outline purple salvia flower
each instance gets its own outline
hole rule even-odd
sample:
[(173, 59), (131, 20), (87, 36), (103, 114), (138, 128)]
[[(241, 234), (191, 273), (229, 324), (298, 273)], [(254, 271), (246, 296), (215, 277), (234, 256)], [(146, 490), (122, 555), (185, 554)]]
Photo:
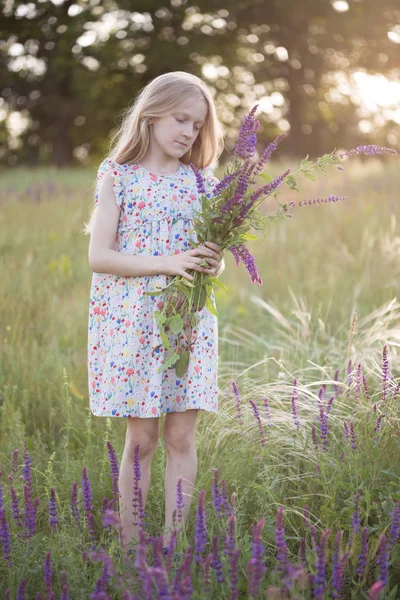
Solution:
[(356, 450), (357, 448), (357, 440), (354, 427), (354, 423), (351, 421), (350, 420), (349, 427), (350, 431), (350, 435), (351, 445), (352, 449)]
[(364, 573), (366, 565), (369, 545), (368, 544), (368, 540), (367, 527), (363, 527), (361, 534), (361, 550), (358, 556), (358, 560), (356, 570), (356, 574), (362, 577)]
[(20, 583), (17, 592), (16, 600), (26, 600), (26, 599), (27, 579), (25, 577)]
[(326, 451), (327, 447), (328, 435), (328, 419), (327, 419), (322, 406), (320, 406), (319, 420), (320, 424), (320, 436), (322, 443), (322, 451)]
[(13, 451), (12, 458), (12, 469), (13, 473), (17, 474), (18, 472), (18, 453), (19, 453), (18, 449), (16, 449)]
[(388, 380), (389, 366), (387, 354), (387, 344), (385, 344), (383, 348), (382, 365), (382, 396), (381, 407), (384, 412), (386, 405), (387, 396)]
[(206, 190), (205, 190), (203, 177), (199, 170), (197, 168), (193, 163), (190, 163), (190, 166), (194, 172), (196, 180), (197, 190), (199, 195), (204, 195), (206, 194)]
[(44, 563), (44, 581), (46, 593), (46, 598), (50, 598), (51, 593), (53, 592), (52, 585), (52, 578), (53, 572), (52, 574), (51, 559), (51, 551), (47, 551)]
[(214, 535), (212, 542), (212, 567), (216, 574), (216, 579), (217, 583), (221, 583), (225, 582), (225, 577), (223, 574), (223, 566), (221, 562), (219, 550), (219, 543), (218, 545), (219, 540), (218, 535)]
[(318, 446), (318, 441), (316, 433), (316, 429), (314, 425), (312, 425), (311, 431), (312, 441), (315, 448), (318, 452), (319, 444)]
[(112, 526), (118, 529), (121, 525), (121, 522), (120, 517), (113, 509), (107, 508), (103, 511), (103, 512), (102, 516), (103, 528), (107, 528), (108, 526)]
[(295, 426), (296, 426), (297, 430), (298, 432), (300, 428), (300, 423), (298, 410), (298, 406), (297, 402), (298, 402), (297, 380), (298, 379), (293, 379), (293, 389), (291, 401), (292, 414)]
[(316, 569), (316, 573), (314, 577), (314, 600), (323, 600), (324, 594), (327, 586), (326, 581), (326, 563), (325, 550), (326, 540), (330, 533), (330, 529), (326, 529), (321, 535), (320, 543), (317, 554)]
[(61, 592), (60, 600), (70, 600), (69, 587), (67, 584), (63, 584), (65, 585), (62, 585), (62, 594)]
[(276, 149), (278, 145), (288, 134), (282, 133), (276, 137), (274, 141), (269, 144), (269, 145), (264, 151), (262, 155), (256, 165), (253, 175), (253, 181), (262, 169), (262, 168), (269, 160), (272, 154)]
[(232, 386), (234, 394), (235, 401), (239, 423), (242, 427), (243, 423), (241, 411), (241, 399), (238, 387), (235, 381), (232, 381)]
[(19, 502), (15, 489), (11, 486), (10, 490), (12, 502), (12, 508), (13, 516), (16, 522), (18, 527), (22, 528), (23, 526), (23, 522), (21, 514), (19, 507)]
[(307, 567), (306, 548), (306, 540), (304, 536), (300, 538), (300, 547), (299, 552), (300, 556), (300, 560), (302, 564), (305, 568)]
[(56, 497), (54, 488), (50, 488), (50, 499), (48, 504), (48, 508), (50, 517), (50, 525), (52, 529), (56, 528), (57, 524), (61, 521), (60, 520), (57, 513), (57, 508)]
[(170, 600), (171, 598), (169, 591), (168, 579), (167, 575), (162, 567), (149, 567), (148, 572), (150, 577), (153, 577), (154, 579), (157, 591), (157, 598), (162, 598), (166, 600)]
[(235, 191), (235, 195), (243, 196), (246, 192), (248, 184), (249, 169), (250, 163), (250, 159), (247, 159), (242, 166), (240, 170), (240, 173)]
[(80, 521), (80, 512), (78, 506), (78, 487), (77, 482), (74, 482), (73, 484), (71, 496), (71, 510), (73, 518), (79, 523)]
[(316, 530), (314, 525), (310, 525), (310, 533), (311, 539), (314, 545), (314, 550), (316, 554), (318, 551), (318, 546)]
[(347, 441), (349, 438), (349, 433), (348, 424), (346, 420), (343, 422), (344, 430), (344, 436)]
[(241, 171), (240, 169), (230, 174), (225, 175), (222, 180), (215, 185), (213, 189), (213, 196), (214, 198), (220, 195), (224, 189), (228, 188), (234, 181)]
[(327, 418), (328, 418), (331, 411), (333, 402), (335, 398), (335, 395), (332, 395), (328, 401), (326, 408), (326, 413), (325, 413)]
[(245, 207), (245, 211), (241, 213), (243, 219), (248, 213), (254, 205), (257, 200), (262, 196), (268, 196), (278, 188), (281, 184), (283, 180), (287, 177), (290, 172), (290, 168), (282, 174), (276, 178), (271, 182), (267, 183), (266, 185), (262, 186), (252, 193), (248, 200), (248, 203)]
[(176, 499), (177, 497), (177, 513), (178, 523), (182, 523), (183, 515), (182, 510), (185, 505), (184, 503), (183, 494), (182, 480), (182, 476), (181, 475), (178, 479), (177, 486)]
[(250, 399), (249, 401), (252, 407), (253, 411), (253, 413), (257, 421), (260, 434), (260, 441), (262, 446), (264, 447), (266, 446), (263, 427), (261, 422), (260, 413), (258, 408), (254, 401)]
[(111, 576), (113, 572), (112, 565), (112, 561), (109, 555), (105, 552), (93, 552), (91, 555), (91, 560), (98, 560), (104, 563), (103, 565), (100, 577), (96, 582), (94, 592), (88, 597), (93, 598), (97, 598), (97, 595), (101, 592), (107, 592), (107, 585)]
[(139, 513), (140, 519), (139, 524), (141, 528), (145, 529), (146, 527), (146, 523), (145, 519), (146, 515), (144, 509), (143, 494), (142, 489), (140, 486), (138, 489), (138, 497)]
[(367, 399), (368, 400), (370, 401), (371, 400), (368, 389), (367, 381), (364, 375), (363, 376), (362, 378), (363, 382), (363, 386), (365, 395)]
[(235, 529), (236, 523), (236, 516), (232, 513), (229, 518), (228, 527), (228, 532), (225, 538), (225, 554), (229, 557), (231, 557), (235, 549), (236, 537)]
[(88, 477), (86, 467), (83, 467), (82, 474), (82, 489), (83, 503), (85, 515), (85, 519), (88, 526), (89, 524), (89, 515), (92, 514), (93, 507), (92, 502), (92, 494), (90, 481)]
[(341, 592), (342, 582), (340, 576), (340, 570), (339, 566), (340, 562), (340, 544), (342, 535), (342, 531), (338, 531), (335, 537), (334, 551), (332, 561), (332, 598), (337, 599), (341, 598), (340, 590)]
[(140, 457), (140, 444), (136, 444), (134, 451), (134, 460), (133, 469), (134, 473), (133, 480), (133, 496), (132, 505), (133, 509), (132, 513), (134, 518), (134, 523), (136, 526), (140, 526), (140, 517), (139, 494), (139, 482), (141, 478)]
[(211, 592), (211, 584), (210, 569), (212, 558), (212, 554), (208, 554), (203, 564), (203, 575), (204, 593), (208, 596)]
[(389, 582), (388, 575), (389, 563), (388, 550), (386, 541), (386, 537), (383, 532), (379, 537), (379, 548), (377, 560), (377, 564), (379, 565), (380, 580), (387, 586)]
[(339, 369), (338, 368), (335, 372), (334, 379), (335, 382), (333, 386), (334, 387), (335, 397), (337, 398), (339, 394), (339, 386), (335, 384), (338, 382), (339, 373)]
[(359, 404), (360, 395), (362, 380), (362, 366), (360, 361), (357, 366), (356, 375), (355, 400), (354, 398), (355, 404)]
[(11, 542), (9, 528), (6, 518), (5, 509), (0, 509), (0, 540), (3, 554), (5, 562), (8, 564), (8, 568), (12, 566), (11, 551)]
[(313, 205), (318, 205), (324, 203), (335, 203), (343, 200), (347, 200), (347, 197), (341, 197), (333, 195), (323, 198), (316, 198), (311, 200), (307, 200), (301, 201), (297, 203), (291, 200), (287, 205), (289, 207), (301, 207)]
[(7, 588), (4, 594), (4, 600), (10, 600), (10, 588)]
[(349, 359), (346, 371), (347, 375), (347, 385), (350, 386), (353, 380), (352, 377), (352, 369), (353, 371), (352, 365), (352, 361), (353, 360)]
[(241, 260), (249, 274), (253, 283), (257, 283), (260, 285), (262, 284), (262, 280), (259, 275), (258, 270), (254, 257), (246, 246), (242, 244), (239, 244), (235, 247), (237, 252), (235, 254), (232, 250), (232, 247), (228, 248), (230, 249), (234, 255), (236, 262), (237, 259)]
[(31, 488), (28, 484), (24, 484), (24, 517), (25, 537), (29, 538), (33, 536), (35, 532), (34, 512), (31, 494)]
[(236, 551), (234, 551), (229, 559), (229, 574), (230, 596), (230, 600), (238, 600), (238, 567), (239, 563), (240, 547)]
[[(221, 211), (222, 216), (223, 215), (227, 213), (231, 213), (236, 207), (241, 206), (242, 206), (243, 202), (243, 194), (235, 193), (222, 204), (220, 209)], [(236, 218), (235, 222), (237, 220), (241, 222), (241, 219)]]
[(222, 515), (220, 499), (220, 492), (218, 484), (218, 468), (213, 469), (213, 478), (212, 491), (215, 510), (216, 510), (218, 518), (221, 518)]
[(388, 153), (395, 155), (398, 153), (394, 149), (383, 147), (376, 145), (362, 145), (338, 155), (340, 159), (341, 158), (347, 156), (359, 155), (361, 154), (368, 155), (372, 155)]
[(284, 520), (284, 507), (280, 506), (277, 512), (275, 532), (275, 538), (277, 550), (276, 561), (277, 559), (277, 564), (275, 570), (276, 572), (280, 572), (282, 576), (286, 576), (288, 569), (289, 561), (288, 554), (288, 550), (285, 539)]
[(260, 591), (260, 585), (263, 575), (266, 570), (263, 559), (264, 547), (262, 543), (261, 534), (266, 520), (262, 517), (258, 522), (252, 526), (252, 557), (247, 564), (247, 571), (249, 579), (248, 588), (249, 597), (254, 598), (258, 598)]
[(376, 414), (377, 410), (377, 405), (375, 402), (373, 406), (373, 410)]
[(221, 486), (221, 505), (225, 510), (225, 516), (229, 517), (231, 514), (231, 508), (229, 504), (227, 487), (226, 485), (226, 481), (222, 479)]
[(202, 562), (202, 555), (204, 551), (207, 539), (206, 534), (206, 520), (205, 505), (204, 503), (206, 490), (201, 490), (199, 494), (197, 514), (196, 515), (196, 521), (195, 544), (195, 562)]
[(384, 589), (385, 585), (381, 580), (378, 581), (372, 585), (369, 591), (369, 597), (368, 595), (369, 600), (378, 600), (381, 592)]
[(270, 427), (274, 426), (273, 425), (270, 421), (271, 418), (270, 411), (269, 401), (267, 397), (264, 397), (264, 404), (267, 422), (267, 426)]
[(109, 508), (115, 508), (118, 506), (119, 498), (119, 487), (118, 483), (119, 475), (119, 468), (117, 456), (115, 450), (109, 440), (106, 444), (107, 446), (108, 455), (110, 466), (111, 471), (110, 475), (112, 479), (112, 491), (113, 495), (112, 506)]
[(253, 118), (258, 107), (257, 103), (253, 108), (248, 115), (243, 117), (241, 127), (239, 131), (237, 144), (233, 154), (245, 159), (250, 157), (254, 154), (255, 146), (257, 140), (255, 133), (259, 126), (259, 122)]
[(393, 547), (397, 540), (399, 532), (400, 518), (400, 501), (397, 501), (391, 513), (392, 519), (387, 541), (389, 550)]
[(375, 425), (373, 431), (375, 433), (379, 433), (381, 429), (381, 424), (382, 416), (383, 416), (381, 413), (376, 420)]
[(24, 478), (27, 484), (28, 484), (32, 487), (31, 469), (30, 469), (32, 462), (32, 460), (28, 452), (27, 447), (27, 443), (25, 440), (24, 445)]
[(337, 577), (338, 585), (337, 583), (338, 591), (336, 595), (337, 596), (331, 596), (334, 598), (338, 598), (339, 599), (343, 597), (342, 594), (342, 590), (344, 582), (344, 572), (346, 564), (351, 554), (351, 552), (349, 551), (346, 553), (340, 558), (337, 571)]
[(395, 384), (394, 387), (392, 399), (394, 401), (396, 401), (398, 396), (400, 392), (400, 382), (398, 382), (396, 386)]
[(355, 496), (354, 511), (352, 515), (351, 529), (352, 529), (353, 534), (358, 532), (360, 528), (360, 522), (359, 505), (360, 493), (357, 493)]

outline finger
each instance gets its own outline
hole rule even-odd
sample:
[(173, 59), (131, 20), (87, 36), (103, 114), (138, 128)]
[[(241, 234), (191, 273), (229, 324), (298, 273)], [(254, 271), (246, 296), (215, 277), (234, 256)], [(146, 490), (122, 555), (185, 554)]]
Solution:
[(182, 270), (179, 274), (190, 281), (191, 281), (195, 278), (193, 276), (189, 275), (186, 271)]
[(203, 246), (199, 246), (196, 250), (196, 255), (206, 256), (206, 257), (210, 256), (211, 257), (213, 256), (213, 252), (209, 249), (208, 249)]
[(213, 250), (214, 250), (219, 253), (221, 252), (221, 247), (217, 244), (213, 242), (208, 241), (204, 243), (206, 244), (205, 245)]

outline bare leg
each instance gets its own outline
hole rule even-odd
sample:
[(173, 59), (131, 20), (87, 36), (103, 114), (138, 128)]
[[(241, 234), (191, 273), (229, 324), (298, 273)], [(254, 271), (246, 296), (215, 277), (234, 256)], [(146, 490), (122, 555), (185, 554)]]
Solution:
[(165, 520), (164, 547), (170, 542), (172, 527), (172, 514), (176, 508), (176, 492), (178, 479), (182, 475), (182, 484), (184, 505), (183, 510), (183, 521), (186, 522), (188, 516), (193, 495), (193, 491), (197, 474), (197, 453), (195, 435), (195, 426), (198, 409), (191, 409), (181, 413), (167, 413), (164, 428), (164, 436), (167, 453), (167, 461), (165, 477)]
[(137, 444), (140, 444), (140, 463), (141, 477), (138, 485), (142, 488), (143, 508), (146, 503), (150, 482), (152, 457), (157, 447), (158, 437), (158, 426), (159, 418), (131, 418), (127, 419), (127, 426), (124, 450), (121, 462), (119, 479), (120, 499), (121, 537), (121, 543), (126, 550), (131, 542), (139, 541), (139, 527), (133, 523), (134, 520), (132, 504), (133, 500), (134, 450)]

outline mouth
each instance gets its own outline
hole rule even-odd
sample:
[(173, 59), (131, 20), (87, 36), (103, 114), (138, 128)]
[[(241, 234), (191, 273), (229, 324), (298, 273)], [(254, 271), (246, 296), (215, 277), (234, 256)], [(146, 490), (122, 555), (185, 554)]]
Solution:
[(184, 147), (186, 147), (184, 148), (188, 147), (188, 145), (178, 141), (177, 143), (178, 143)]

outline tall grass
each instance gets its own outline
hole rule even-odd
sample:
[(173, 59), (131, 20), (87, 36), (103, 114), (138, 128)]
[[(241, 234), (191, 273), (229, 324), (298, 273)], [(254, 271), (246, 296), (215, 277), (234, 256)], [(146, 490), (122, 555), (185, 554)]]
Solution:
[[(304, 182), (302, 197), (313, 198), (333, 194), (349, 196), (340, 204), (297, 208), (293, 220), (272, 225), (264, 242), (252, 244), (264, 285), (255, 288), (229, 255), (222, 279), (229, 291), (215, 290), (220, 316), (219, 415), (200, 412), (197, 423), (198, 473), (190, 516), (177, 547), (184, 554), (200, 548), (202, 514), (201, 490), (205, 490), (206, 545), (201, 563), (192, 563), (193, 598), (217, 597), (324, 598), (336, 597), (339, 557), (335, 556), (335, 536), (342, 531), (340, 555), (346, 555), (342, 584), (343, 598), (369, 597), (367, 590), (389, 572), (389, 581), (380, 597), (395, 598), (400, 574), (398, 542), (393, 540), (400, 494), (398, 380), (400, 238), (397, 231), (398, 160), (387, 164), (371, 157), (364, 163), (352, 161), (343, 173), (320, 175), (317, 183)], [(18, 597), (51, 597), (48, 570), (52, 568), (52, 588), (57, 599), (68, 586), (70, 598), (88, 598), (107, 563), (106, 555), (89, 553), (102, 547), (112, 559), (116, 572), (102, 597), (122, 598), (124, 588), (138, 594), (142, 584), (131, 577), (140, 566), (124, 562), (115, 527), (103, 527), (101, 507), (112, 491), (107, 441), (121, 457), (126, 424), (123, 420), (92, 417), (87, 396), (87, 315), (91, 273), (87, 261), (88, 238), (81, 232), (91, 204), (93, 170), (27, 172), (17, 169), (1, 175), (0, 219), (2, 260), (0, 398), (0, 453), (3, 514), (0, 561), (0, 593)], [(152, 463), (152, 480), (145, 510), (150, 565), (157, 566), (157, 536), (163, 525), (165, 449), (162, 436)], [(12, 486), (26, 515), (27, 456), (31, 456), (32, 495), (39, 498), (35, 535), (29, 536), (13, 515)], [(84, 521), (83, 466), (91, 484), (95, 542), (90, 537), (90, 521)], [(235, 532), (239, 581), (235, 589), (235, 555), (226, 548), (232, 528)], [(77, 485), (81, 522), (74, 519), (70, 505), (74, 481)], [(215, 480), (218, 475), (227, 506), (225, 515), (220, 514)], [(48, 504), (52, 495), (60, 523), (51, 526)], [(365, 568), (359, 574), (363, 538), (369, 544)], [(11, 567), (3, 549), (10, 531)], [(161, 594), (157, 572), (153, 572), (153, 594)], [(273, 164), (270, 173), (275, 175), (292, 165)], [(288, 576), (288, 562), (299, 565), (299, 571)], [(285, 194), (285, 201), (299, 198), (292, 192)], [(170, 580), (177, 575), (171, 565)]]

